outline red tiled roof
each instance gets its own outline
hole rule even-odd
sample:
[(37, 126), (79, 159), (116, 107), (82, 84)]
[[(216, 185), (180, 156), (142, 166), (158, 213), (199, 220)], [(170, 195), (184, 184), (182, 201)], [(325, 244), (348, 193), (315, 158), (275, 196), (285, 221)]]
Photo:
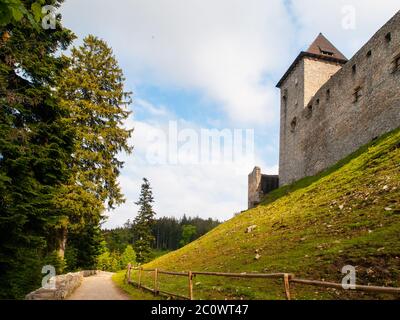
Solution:
[(311, 45), (307, 50), (306, 52), (310, 53), (324, 56), (327, 55), (334, 57), (338, 59), (347, 60), (347, 58), (329, 41), (321, 32)]
[(302, 51), (295, 60), (281, 79), (278, 83), (277, 86), (279, 89), (283, 83), (301, 59), (306, 56), (322, 60), (334, 62), (344, 64), (348, 61), (346, 57), (321, 33), (320, 33), (316, 39), (306, 51)]

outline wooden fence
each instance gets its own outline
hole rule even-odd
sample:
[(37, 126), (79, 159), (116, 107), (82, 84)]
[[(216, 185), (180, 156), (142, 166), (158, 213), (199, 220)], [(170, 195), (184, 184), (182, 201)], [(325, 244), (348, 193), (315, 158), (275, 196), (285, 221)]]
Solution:
[[(286, 273), (274, 273), (270, 274), (256, 273), (232, 273), (210, 272), (194, 272), (196, 271), (181, 272), (165, 271), (157, 269), (144, 269), (141, 267), (133, 267), (129, 264), (126, 277), (128, 283), (151, 292), (156, 295), (164, 295), (169, 297), (187, 300), (194, 300), (193, 289), (193, 279), (196, 275), (220, 277), (235, 278), (262, 279), (282, 279), (286, 298), (287, 300), (291, 300), (290, 284), (294, 283), (312, 286), (331, 288), (345, 290), (342, 284), (330, 282), (322, 281), (300, 279), (296, 278), (294, 274)], [(159, 276), (160, 274), (184, 277), (188, 278), (188, 296), (184, 296), (177, 294), (160, 290), (159, 287)], [(352, 291), (360, 291), (391, 294), (400, 294), (400, 288), (392, 287), (371, 286), (361, 285), (355, 285)], [(142, 284), (142, 276), (144, 272), (149, 272), (153, 273), (153, 278), (154, 284), (152, 289)], [(132, 270), (138, 270), (138, 281), (136, 282), (132, 281)]]

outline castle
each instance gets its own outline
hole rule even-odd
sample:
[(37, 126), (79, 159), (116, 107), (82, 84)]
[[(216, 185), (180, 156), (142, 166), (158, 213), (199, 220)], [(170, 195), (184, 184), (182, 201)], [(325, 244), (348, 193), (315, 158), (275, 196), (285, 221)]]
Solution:
[(256, 206), (265, 194), (278, 187), (290, 184), (304, 177), (314, 175), (333, 165), (365, 144), (400, 126), (400, 11), (387, 23), (349, 60), (331, 43), (321, 33), (307, 50), (300, 53), (276, 86), (281, 92), (280, 133), (279, 176), (263, 175), (257, 166), (249, 176), (248, 187), (248, 202), (249, 208)]

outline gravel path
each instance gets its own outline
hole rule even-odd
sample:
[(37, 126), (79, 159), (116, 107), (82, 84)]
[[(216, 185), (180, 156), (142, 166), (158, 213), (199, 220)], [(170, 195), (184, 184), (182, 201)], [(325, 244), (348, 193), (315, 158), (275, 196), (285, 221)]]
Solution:
[(75, 290), (75, 292), (66, 300), (130, 300), (129, 296), (127, 295), (120, 289), (115, 285), (111, 278), (114, 273), (106, 272), (98, 272), (98, 274), (96, 275), (84, 278), (82, 283), (80, 287)]

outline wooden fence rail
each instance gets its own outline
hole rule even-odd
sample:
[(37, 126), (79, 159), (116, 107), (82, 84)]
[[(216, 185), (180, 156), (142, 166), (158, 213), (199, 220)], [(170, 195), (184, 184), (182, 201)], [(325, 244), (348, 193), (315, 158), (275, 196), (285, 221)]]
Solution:
[[(167, 271), (156, 269), (144, 269), (141, 267), (132, 267), (129, 263), (127, 271), (127, 282), (158, 295), (160, 294), (171, 297), (188, 300), (194, 300), (193, 289), (193, 279), (196, 275), (222, 277), (235, 278), (264, 279), (282, 279), (283, 281), (286, 299), (291, 301), (290, 284), (293, 283), (321, 287), (327, 287), (345, 290), (342, 284), (330, 282), (311, 280), (300, 279), (296, 278), (294, 274), (284, 273), (273, 273), (269, 274), (257, 273), (232, 273), (210, 272), (198, 272), (194, 271), (182, 272)], [(159, 290), (159, 276), (160, 274), (184, 277), (187, 277), (188, 281), (188, 296), (184, 296), (164, 291)], [(392, 287), (369, 286), (363, 285), (355, 285), (353, 289), (356, 291), (361, 291), (381, 293), (398, 294), (400, 295), (400, 288)], [(154, 289), (142, 285), (142, 272), (149, 272), (153, 273), (154, 279)], [(132, 281), (132, 270), (138, 270), (138, 282)]]

